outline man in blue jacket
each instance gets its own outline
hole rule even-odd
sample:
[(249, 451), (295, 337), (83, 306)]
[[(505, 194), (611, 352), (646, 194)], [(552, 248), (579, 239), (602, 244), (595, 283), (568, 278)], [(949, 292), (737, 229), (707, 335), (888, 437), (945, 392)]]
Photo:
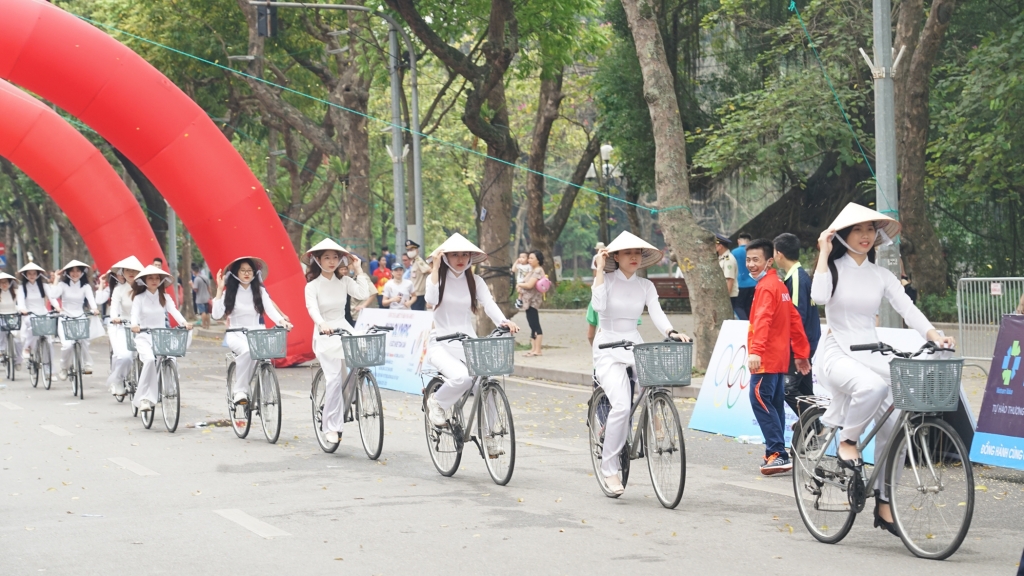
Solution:
[[(775, 261), (783, 276), (784, 282), (790, 294), (792, 302), (799, 312), (805, 333), (810, 345), (810, 356), (812, 360), (821, 335), (820, 315), (810, 296), (811, 288), (811, 278), (799, 263), (800, 241), (794, 234), (784, 233), (774, 238)], [(796, 401), (796, 397), (814, 395), (812, 374), (802, 375), (796, 368), (795, 362), (791, 360), (790, 369), (785, 381), (785, 400), (796, 415), (801, 415)]]
[(736, 260), (739, 264), (739, 270), (737, 278), (738, 290), (738, 295), (735, 300), (734, 312), (739, 320), (748, 320), (754, 296), (755, 288), (757, 283), (750, 275), (745, 265), (746, 259), (746, 246), (751, 240), (751, 236), (746, 233), (740, 233), (737, 238), (738, 247), (731, 251)]

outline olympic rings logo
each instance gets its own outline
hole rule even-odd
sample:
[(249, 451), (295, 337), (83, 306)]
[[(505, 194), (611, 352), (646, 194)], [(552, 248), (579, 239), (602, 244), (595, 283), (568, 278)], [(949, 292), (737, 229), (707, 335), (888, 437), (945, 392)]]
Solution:
[(747, 361), (748, 357), (746, 344), (741, 345), (737, 348), (733, 344), (729, 344), (719, 358), (716, 368), (714, 380), (715, 392), (713, 404), (716, 408), (721, 407), (724, 401), (728, 410), (734, 407), (743, 391), (749, 387), (750, 377)]

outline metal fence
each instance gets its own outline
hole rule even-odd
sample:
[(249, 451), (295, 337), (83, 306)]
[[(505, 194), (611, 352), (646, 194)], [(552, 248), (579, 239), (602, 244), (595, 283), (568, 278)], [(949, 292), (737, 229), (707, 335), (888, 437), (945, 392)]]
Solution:
[(965, 359), (969, 359), (983, 361), (986, 371), (991, 360), (1002, 316), (1014, 312), (1024, 291), (1024, 278), (961, 278), (957, 285), (957, 303), (959, 326), (959, 335), (957, 347)]

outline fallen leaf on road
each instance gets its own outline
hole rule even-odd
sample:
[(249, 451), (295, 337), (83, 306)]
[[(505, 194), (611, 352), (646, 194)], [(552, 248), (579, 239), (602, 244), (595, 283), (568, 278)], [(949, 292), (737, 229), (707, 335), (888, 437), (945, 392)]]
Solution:
[(199, 490), (195, 490), (197, 491), (191, 492), (192, 496), (197, 496), (201, 494), (201, 491)]
[(975, 488), (976, 491), (982, 491), (987, 492), (988, 489), (987, 486), (983, 485), (977, 485)]

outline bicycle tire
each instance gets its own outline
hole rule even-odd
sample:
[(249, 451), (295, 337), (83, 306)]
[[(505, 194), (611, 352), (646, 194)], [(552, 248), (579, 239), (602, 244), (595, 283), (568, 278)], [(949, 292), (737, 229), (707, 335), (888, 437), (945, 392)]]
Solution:
[(49, 341), (45, 337), (39, 342), (40, 350), (40, 363), (39, 370), (43, 379), (45, 389), (50, 390), (52, 386), (53, 378), (52, 348)]
[[(891, 441), (891, 448), (887, 459), (886, 486), (894, 521), (901, 539), (907, 548), (916, 556), (928, 559), (943, 560), (955, 553), (967, 535), (973, 517), (975, 485), (968, 449), (951, 425), (939, 418), (924, 417), (910, 421), (913, 442), (909, 442), (904, 428), (896, 430)], [(918, 475), (924, 483), (931, 477), (936, 485), (923, 487), (917, 481)], [(917, 476), (912, 466), (911, 462), (917, 463)], [(896, 466), (901, 457), (903, 465)]]
[(374, 375), (368, 370), (359, 375), (355, 397), (355, 414), (359, 430), (361, 442), (368, 458), (372, 460), (378, 459), (382, 451), (384, 430), (383, 410), (378, 385)]
[[(660, 503), (666, 508), (673, 509), (680, 503), (685, 488), (686, 472), (686, 462), (685, 445), (681, 423), (677, 409), (670, 395), (664, 391), (657, 391), (650, 395), (647, 415), (642, 439), (653, 487)], [(660, 421), (661, 439), (658, 434), (658, 425)]]
[(77, 394), (81, 400), (84, 400), (84, 380), (82, 356), (82, 348), (80, 343), (76, 340), (73, 352), (74, 356), (73, 363), (75, 376), (74, 383), (74, 391), (73, 395)]
[(430, 381), (423, 395), (423, 403), (425, 434), (429, 454), (436, 469), (442, 476), (449, 477), (453, 476), (459, 468), (463, 451), (464, 444), (457, 435), (462, 434), (465, 429), (462, 420), (461, 410), (451, 409), (452, 415), (449, 421), (454, 425), (443, 429), (434, 427), (430, 422), (426, 408), (426, 400), (439, 389), (443, 382), (440, 378), (435, 378)]
[(139, 409), (134, 403), (134, 397), (137, 390), (139, 377), (141, 373), (141, 362), (136, 355), (130, 367), (126, 383), (126, 392), (130, 401), (131, 399), (130, 405), (132, 409), (133, 417), (137, 417)]
[(14, 339), (13, 332), (7, 332), (6, 340), (7, 352), (7, 374), (8, 380), (13, 381), (15, 380), (15, 372), (16, 374), (15, 365), (16, 355), (14, 345)]
[[(478, 415), (478, 436), (481, 440), (482, 453), (488, 472), (495, 484), (502, 486), (507, 485), (514, 473), (516, 449), (514, 422), (510, 406), (504, 390), (496, 380), (486, 380), (481, 387)], [(485, 428), (489, 401), (493, 401), (495, 416), (492, 425), (485, 435)], [(500, 453), (497, 457), (491, 457), (488, 441), (496, 443)]]
[(850, 505), (846, 487), (855, 477), (850, 471), (839, 467), (836, 456), (839, 439), (838, 432), (832, 434), (833, 429), (818, 423), (826, 409), (819, 407), (814, 407), (803, 411), (792, 447), (793, 459), (793, 484), (796, 503), (802, 520), (811, 535), (821, 542), (831, 544), (839, 543), (849, 532), (858, 513)]
[(141, 411), (141, 417), (145, 428), (150, 429), (153, 423), (154, 418), (155, 414), (155, 405), (151, 410), (145, 411)]
[[(610, 403), (602, 388), (598, 387), (593, 392), (588, 408), (589, 448), (594, 475), (602, 491), (606, 496), (616, 498), (620, 496), (611, 491), (608, 487), (601, 469), (603, 454), (604, 430), (607, 416), (611, 408)], [(628, 478), (628, 456), (623, 459), (621, 455), (628, 454), (629, 446), (628, 441), (620, 454), (620, 464), (626, 463), (620, 467), (622, 481), (624, 487)]]
[(28, 370), (32, 387), (34, 388), (38, 387), (40, 376), (40, 371), (39, 344), (37, 341), (37, 345), (30, 350), (30, 357), (28, 363)]
[(237, 367), (234, 361), (229, 366), (227, 371), (226, 386), (226, 398), (228, 409), (228, 415), (231, 426), (234, 432), (238, 438), (242, 439), (246, 438), (251, 426), (251, 412), (248, 405), (236, 405), (233, 400), (232, 385)]
[(179, 421), (180, 413), (180, 388), (177, 370), (174, 362), (166, 357), (161, 364), (160, 388), (161, 410), (166, 429), (170, 434), (175, 432)]
[(266, 440), (271, 444), (275, 444), (280, 436), (282, 416), (280, 388), (275, 369), (268, 363), (263, 363), (259, 369), (261, 375), (257, 384), (259, 391), (254, 403), (257, 407), (259, 412), (262, 426)]
[(325, 382), (325, 377), (322, 369), (319, 369), (315, 375), (311, 387), (312, 418), (315, 436), (322, 450), (326, 453), (331, 453), (335, 452), (340, 444), (340, 442), (334, 443), (328, 442), (324, 433), (321, 429), (324, 404), (324, 399), (326, 391)]

